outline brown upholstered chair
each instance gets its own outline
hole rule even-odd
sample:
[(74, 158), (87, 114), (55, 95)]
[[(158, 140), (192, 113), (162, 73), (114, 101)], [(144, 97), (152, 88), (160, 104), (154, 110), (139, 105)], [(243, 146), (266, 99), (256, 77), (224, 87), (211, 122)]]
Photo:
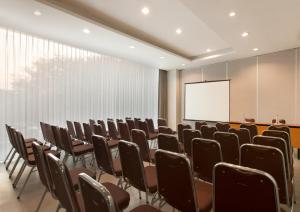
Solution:
[(96, 122), (100, 125), (101, 125), (102, 128), (105, 133), (105, 137), (109, 137), (109, 134), (106, 128), (105, 122), (103, 120), (99, 120)]
[(82, 129), (81, 123), (77, 122), (74, 122), (75, 131), (76, 133), (76, 137), (80, 140), (85, 141), (86, 139), (84, 133)]
[(93, 119), (89, 119), (89, 123), (91, 126), (97, 123), (96, 122), (94, 119)]
[[(96, 181), (88, 176), (84, 174), (80, 174), (79, 178), (80, 184), (81, 193), (82, 195), (84, 204), (85, 212), (93, 212), (97, 211), (106, 212), (116, 212), (120, 210), (119, 208), (116, 208), (114, 201), (115, 201), (113, 197), (107, 188), (102, 184)], [(159, 212), (159, 210), (149, 205), (141, 205), (131, 210), (131, 212)]]
[(184, 129), (183, 132), (183, 136), (184, 150), (188, 157), (191, 158), (192, 152), (192, 140), (195, 138), (200, 138), (202, 137), (200, 131), (196, 130), (188, 129)]
[(147, 123), (149, 130), (149, 132), (154, 134), (157, 133), (158, 133), (158, 129), (155, 129), (154, 123), (152, 118), (151, 120), (150, 118), (148, 119), (147, 117), (145, 120)]
[(244, 119), (246, 123), (255, 123), (255, 119), (253, 118), (246, 118)]
[(215, 126), (203, 125), (200, 130), (203, 138), (209, 139), (213, 139), (213, 136), (216, 131), (217, 133), (217, 128)]
[(154, 156), (156, 149), (150, 149), (148, 143), (146, 135), (144, 131), (135, 129), (133, 130), (132, 131), (132, 142), (138, 145), (140, 151), (141, 157), (143, 161), (152, 162), (154, 162)]
[(230, 128), (230, 124), (228, 123), (221, 122), (217, 122), (216, 125), (217, 130), (221, 132), (228, 132)]
[(127, 141), (131, 141), (131, 137), (128, 125), (126, 122), (121, 122), (117, 123), (120, 135), (120, 139), (123, 140)]
[(164, 134), (168, 134), (173, 135), (177, 133), (170, 128), (165, 126), (161, 126), (159, 127), (158, 128), (158, 132)]
[(241, 146), (241, 165), (244, 166), (264, 171), (271, 175), (275, 180), (278, 186), (280, 203), (285, 204), (289, 207), (292, 207), (292, 203), (293, 189), (292, 185), (288, 181), (288, 179), (284, 159), (283, 153), (277, 148), (266, 146), (250, 144), (245, 144)]
[(75, 131), (75, 129), (73, 123), (73, 122), (67, 120), (66, 122), (67, 124), (67, 128), (69, 132), (69, 134), (70, 134), (72, 138), (77, 138)]
[[(63, 150), (66, 151), (66, 150), (64, 146), (64, 142), (62, 140), (60, 132), (60, 128), (57, 126), (52, 126), (52, 129), (54, 137), (55, 140), (58, 148)], [(84, 142), (82, 141), (71, 137), (72, 141), (72, 146), (76, 146), (84, 144)]]
[(244, 124), (240, 124), (240, 128), (245, 128), (249, 130), (250, 134), (251, 142), (253, 141), (253, 137), (257, 135), (258, 135), (258, 129), (256, 125), (255, 124), (247, 123), (242, 123)]
[(158, 141), (157, 139), (158, 144), (158, 148), (164, 150), (178, 153), (182, 153), (183, 151), (180, 147), (177, 137), (173, 135), (168, 134), (164, 134), (160, 133), (159, 135), (158, 133)]
[(109, 135), (112, 139), (116, 140), (120, 140), (120, 136), (114, 121), (112, 120), (108, 120), (107, 122)]
[(239, 163), (239, 159), (240, 153), (239, 149), (240, 147), (238, 138), (236, 134), (223, 132), (216, 132), (214, 135), (214, 139), (218, 142), (220, 143), (223, 159), (224, 162), (230, 163), (238, 165)]
[(178, 139), (179, 143), (183, 145), (183, 130), (186, 129), (192, 129), (190, 125), (181, 123), (177, 125), (177, 127)]
[[(9, 141), (11, 145), (11, 149), (7, 155), (3, 163), (6, 164), (6, 171), (7, 170), (12, 161), (12, 160), (15, 156), (15, 154), (17, 154), (16, 146), (11, 135), (10, 129), (11, 127), (9, 125), (5, 124), (6, 130), (9, 140)], [(17, 160), (18, 162), (21, 157), (20, 155)], [(8, 163), (7, 165), (6, 163), (8, 159)]]
[(204, 121), (196, 121), (195, 124), (195, 130), (199, 130), (200, 131), (202, 126), (207, 125), (208, 124)]
[[(138, 145), (132, 142), (121, 141), (118, 145), (121, 162), (123, 177), (123, 181), (126, 182), (125, 189), (129, 186), (133, 186), (137, 189), (146, 193), (146, 199), (147, 205), (149, 202), (148, 197), (149, 193), (155, 193), (157, 190), (157, 181), (156, 170), (155, 166), (148, 166), (144, 167), (142, 159)], [(141, 195), (139, 191), (140, 199)]]
[(248, 129), (244, 128), (230, 128), (229, 131), (231, 133), (233, 133), (237, 135), (239, 140), (239, 144), (240, 146), (247, 143), (251, 143), (252, 141), (252, 139), (250, 137), (250, 131)]
[(216, 164), (223, 161), (222, 156), (221, 146), (220, 145), (217, 141), (209, 139), (199, 138), (195, 138), (192, 142), (192, 157), (193, 171), (196, 176), (202, 180), (212, 183), (213, 179), (213, 169)]
[(136, 129), (140, 129), (139, 126), (139, 121), (141, 121), (141, 118), (134, 118), (134, 121)]
[(128, 126), (130, 134), (131, 135), (132, 128), (133, 129), (137, 129), (135, 125), (135, 124), (134, 120), (130, 119), (126, 119), (126, 122)]
[(92, 144), (92, 138), (93, 132), (90, 124), (84, 123), (83, 124), (84, 136), (87, 142), (91, 144)]
[(214, 191), (213, 210), (214, 212), (237, 211), (241, 212), (268, 211), (280, 212), (280, 206), (279, 199), (278, 190), (276, 182), (273, 177), (265, 172), (254, 169), (249, 168), (226, 163), (220, 163), (215, 166), (214, 171)]
[(98, 124), (100, 125), (94, 125), (94, 134), (97, 135), (101, 136), (105, 138), (106, 138), (107, 143), (109, 147), (109, 149), (112, 149), (117, 147), (119, 142), (119, 140), (112, 139), (105, 137), (106, 133), (105, 134), (105, 130), (103, 130), (102, 125)]
[(290, 130), (288, 126), (284, 125), (272, 125), (268, 127), (268, 130), (285, 131), (284, 132), (288, 133), (289, 137), (290, 135)]
[(147, 140), (153, 140), (157, 139), (157, 133), (151, 133), (149, 130), (149, 129), (148, 125), (146, 121), (138, 121), (139, 129), (145, 132), (145, 133)]
[(156, 168), (157, 172), (158, 192), (160, 196), (164, 200), (173, 207), (181, 211), (209, 211), (212, 206), (213, 191), (212, 184), (202, 181), (194, 180), (191, 172), (191, 168), (190, 163), (186, 156), (182, 154), (174, 153), (162, 150), (158, 150), (155, 155), (155, 159), (157, 163)]
[(165, 126), (163, 127), (167, 127), (167, 120), (162, 118), (158, 118), (157, 123), (158, 123), (158, 127)]

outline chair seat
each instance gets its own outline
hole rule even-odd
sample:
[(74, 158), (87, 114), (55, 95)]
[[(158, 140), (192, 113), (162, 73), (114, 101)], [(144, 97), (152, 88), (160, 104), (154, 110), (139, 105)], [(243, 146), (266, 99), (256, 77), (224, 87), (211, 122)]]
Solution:
[(25, 143), (31, 143), (35, 141), (37, 142), (37, 139), (35, 138), (28, 138), (24, 139), (25, 141)]
[(80, 173), (84, 173), (88, 175), (94, 179), (96, 179), (96, 172), (83, 167), (80, 167), (76, 168), (69, 170), (70, 175), (72, 183), (75, 189), (77, 190), (79, 187), (78, 188), (79, 182), (79, 175)]
[(111, 139), (107, 141), (109, 148), (114, 148), (118, 146), (119, 140), (113, 139)]
[(102, 185), (106, 187), (106, 188), (110, 193), (113, 198), (113, 199), (115, 202), (115, 203), (121, 211), (126, 208), (128, 207), (130, 200), (130, 196), (128, 192), (117, 186), (111, 183), (107, 183), (109, 182), (105, 183), (102, 183)]
[(80, 140), (74, 139), (72, 141), (72, 146), (76, 146), (84, 144), (84, 142)]
[(144, 168), (146, 181), (146, 185), (148, 188), (150, 192), (151, 193), (155, 193), (157, 190), (157, 178), (156, 167), (154, 166), (148, 166)]
[(149, 205), (143, 205), (139, 206), (130, 211), (131, 212), (160, 212), (160, 210), (156, 208)]
[(91, 152), (93, 152), (93, 145), (91, 144), (85, 144), (83, 145), (74, 146), (73, 148), (73, 152), (75, 156), (77, 156), (85, 154)]
[[(29, 154), (27, 158), (27, 161), (29, 165), (35, 166), (36, 164), (35, 158), (34, 154)], [(53, 150), (46, 150), (45, 153), (46, 154), (50, 153), (59, 158), (60, 158), (60, 152)]]
[(120, 177), (118, 176), (122, 176), (122, 170), (121, 163), (120, 159), (116, 159), (114, 160), (113, 161), (113, 168), (116, 175), (116, 176)]
[(213, 188), (212, 184), (202, 181), (198, 180), (194, 180), (195, 188), (198, 204), (200, 211), (210, 211), (211, 207), (212, 209), (213, 193)]
[(26, 149), (27, 148), (31, 148), (32, 147), (32, 143), (35, 141), (36, 142), (40, 145), (43, 145), (43, 143), (39, 141), (35, 140), (33, 140), (30, 138), (31, 139), (27, 141), (25, 140)]

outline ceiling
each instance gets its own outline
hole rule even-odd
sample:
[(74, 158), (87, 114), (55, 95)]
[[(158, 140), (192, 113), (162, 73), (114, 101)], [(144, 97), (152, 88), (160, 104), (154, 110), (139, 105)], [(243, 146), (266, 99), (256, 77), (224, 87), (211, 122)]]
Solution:
[[(8, 26), (40, 36), (102, 53), (116, 56), (163, 69), (181, 69), (246, 57), (292, 48), (300, 46), (300, 14), (300, 0), (294, 0), (281, 1), (267, 0), (262, 1), (256, 0), (247, 1), (239, 0), (146, 0), (8, 0), (0, 0), (0, 25)], [(141, 14), (142, 7), (148, 7), (151, 12), (147, 15)], [(37, 17), (32, 14), (36, 10), (42, 11), (42, 15)], [(87, 28), (91, 31), (89, 35), (82, 33), (82, 28)], [(249, 37), (241, 37), (241, 33), (245, 31), (249, 32)], [(233, 18), (228, 15), (230, 11), (235, 11), (237, 15)], [(179, 35), (175, 32), (178, 27), (183, 31)], [(255, 52), (251, 49), (260, 48)], [(135, 46), (134, 50), (128, 47)], [(211, 51), (207, 52), (208, 47)]]

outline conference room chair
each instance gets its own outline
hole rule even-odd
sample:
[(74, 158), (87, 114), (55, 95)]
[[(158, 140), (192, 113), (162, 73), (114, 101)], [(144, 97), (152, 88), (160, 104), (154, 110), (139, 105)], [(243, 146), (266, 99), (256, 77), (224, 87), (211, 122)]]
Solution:
[(290, 208), (294, 207), (293, 206), (293, 187), (288, 178), (285, 165), (283, 153), (277, 148), (266, 146), (250, 144), (245, 144), (241, 146), (241, 166), (245, 166), (251, 168), (260, 170), (266, 172), (272, 176), (275, 180), (277, 184), (279, 193), (279, 199), (280, 203), (285, 204)]
[(276, 119), (272, 119), (272, 124), (276, 125), (275, 124), (280, 124), (285, 125), (286, 124), (286, 120), (284, 119), (280, 119), (279, 118), (278, 123), (276, 123)]
[(154, 160), (154, 156), (156, 149), (151, 149), (149, 146), (148, 140), (144, 131), (143, 130), (139, 130), (136, 129), (132, 130), (132, 142), (136, 144), (139, 148), (139, 149), (141, 156), (142, 160), (150, 163), (151, 162), (155, 162)]
[(97, 123), (96, 122), (94, 119), (93, 119), (89, 119), (89, 123), (91, 126)]
[(184, 152), (186, 153), (189, 159), (190, 158), (191, 160), (192, 152), (192, 143), (194, 138), (200, 138), (202, 137), (200, 131), (191, 129), (184, 129), (183, 132), (183, 136)]
[(118, 185), (119, 186), (121, 186), (122, 181), (121, 183), (122, 170), (120, 160), (119, 158), (115, 159), (112, 158), (112, 155), (107, 142), (105, 138), (101, 136), (95, 135), (94, 134), (92, 138), (94, 149), (95, 157), (98, 168), (100, 172), (98, 176), (98, 180), (99, 182), (101, 177), (104, 172), (111, 175), (115, 176), (115, 177), (119, 178)]
[(154, 141), (153, 140), (157, 139), (157, 133), (151, 133), (149, 130), (149, 129), (148, 125), (146, 121), (138, 121), (138, 125), (140, 130), (144, 131), (147, 139), (148, 140)]
[(113, 149), (117, 147), (119, 142), (119, 139), (115, 139), (109, 138), (104, 135), (106, 135), (105, 131), (102, 127), (102, 125), (98, 124), (100, 125), (94, 125), (94, 134), (97, 135), (101, 136), (105, 138), (109, 147), (109, 149)]
[(146, 118), (145, 120), (147, 123), (149, 130), (149, 132), (154, 134), (157, 133), (158, 133), (158, 129), (155, 129), (155, 128), (154, 124), (153, 119), (149, 118)]
[(239, 140), (236, 134), (232, 133), (220, 132), (215, 132), (214, 135), (214, 140), (215, 140), (220, 144), (222, 153), (223, 161), (229, 163), (235, 164), (237, 165), (239, 164), (240, 150)]
[[(86, 212), (93, 212), (97, 211), (106, 212), (118, 212), (120, 209), (116, 207), (113, 196), (111, 194), (106, 188), (103, 184), (100, 183), (94, 180), (94, 179), (83, 173), (79, 175), (80, 189), (82, 195), (85, 211)], [(132, 212), (158, 212), (161, 211), (149, 205), (141, 205), (129, 210)]]
[(56, 146), (56, 147), (60, 145), (58, 144), (57, 144), (53, 133), (52, 126), (52, 125), (46, 123), (44, 126), (45, 128), (46, 137), (48, 138), (48, 144), (49, 142), (51, 147)]
[(130, 141), (131, 141), (131, 137), (128, 125), (126, 122), (121, 122), (117, 123), (119, 131), (120, 137), (121, 140)]
[(180, 145), (176, 136), (168, 134), (164, 134), (160, 133), (159, 132), (157, 141), (158, 143), (158, 149), (160, 149), (173, 152), (179, 153), (183, 153), (183, 149), (181, 149)]
[(212, 184), (202, 181), (193, 178), (190, 163), (188, 159), (185, 155), (166, 151), (162, 150), (157, 150), (155, 155), (157, 175), (158, 191), (159, 195), (163, 200), (174, 208), (180, 211), (210, 211), (212, 206), (213, 190)]
[(196, 121), (195, 124), (195, 130), (199, 130), (200, 131), (202, 126), (205, 125), (209, 125), (204, 121)]
[(209, 139), (213, 139), (214, 137), (214, 133), (217, 132), (217, 128), (215, 126), (203, 125), (200, 130), (201, 133), (203, 138)]
[(284, 125), (272, 125), (268, 127), (268, 130), (285, 131), (284, 132), (288, 133), (289, 137), (291, 133), (290, 132), (290, 128), (288, 126)]
[(67, 125), (67, 128), (72, 138), (77, 138), (75, 130), (73, 123), (74, 122), (72, 122), (68, 120), (66, 121)]
[(276, 180), (269, 174), (259, 170), (226, 163), (218, 163), (214, 168), (214, 175), (213, 184), (214, 188), (213, 207), (214, 212), (236, 211), (243, 212), (262, 212), (269, 211), (278, 212), (283, 211), (280, 207), (278, 190)]
[(228, 123), (221, 122), (217, 122), (216, 125), (217, 130), (221, 132), (228, 132), (230, 128), (230, 124)]
[(255, 119), (253, 118), (246, 118), (244, 119), (246, 123), (255, 123)]
[(188, 124), (181, 123), (177, 125), (178, 140), (181, 146), (182, 145), (183, 147), (183, 130), (186, 129), (192, 129), (192, 127)]
[(109, 133), (108, 132), (104, 121), (102, 120), (97, 120), (97, 122), (100, 126), (101, 125), (102, 128), (105, 133), (105, 137), (109, 137)]
[[(156, 170), (155, 166), (144, 166), (141, 155), (138, 145), (132, 142), (121, 141), (118, 145), (121, 162), (122, 172), (123, 178), (123, 182), (125, 182), (125, 189), (131, 186), (135, 187), (139, 192), (139, 197), (141, 200), (141, 191), (145, 192), (146, 198), (146, 203), (149, 204), (149, 194), (153, 194), (157, 192), (157, 179)], [(152, 202), (154, 202), (154, 198), (152, 198)]]
[(161, 126), (167, 127), (168, 125), (167, 124), (167, 120), (163, 118), (158, 118), (157, 123), (159, 128)]
[(70, 154), (72, 157), (74, 166), (76, 165), (77, 159), (81, 159), (83, 166), (85, 166), (85, 155), (94, 153), (93, 152), (93, 145), (88, 143), (83, 143), (85, 144), (73, 146), (72, 143), (72, 139), (67, 129), (63, 128), (60, 128), (60, 135), (63, 142), (63, 146), (65, 147), (65, 153), (64, 160), (62, 161), (66, 162)]
[(126, 122), (128, 126), (130, 134), (131, 136), (131, 132), (133, 129), (137, 129), (135, 125), (135, 121), (130, 118), (131, 119), (126, 119)]
[(107, 120), (107, 123), (109, 135), (112, 139), (116, 140), (120, 140), (120, 136), (114, 121), (112, 120)]
[(244, 128), (230, 128), (229, 131), (229, 133), (233, 133), (237, 135), (239, 140), (239, 145), (241, 146), (242, 144), (251, 143), (252, 141), (251, 137), (250, 136), (250, 131), (248, 129)]
[(13, 157), (16, 153), (14, 145), (12, 142), (11, 136), (9, 132), (9, 128), (8, 130), (9, 126), (6, 124), (5, 123), (6, 130), (8, 137), (11, 147), (11, 148), (5, 158), (3, 162), (5, 165), (8, 159), (9, 160), (10, 157), (8, 157), (13, 155)]
[(139, 129), (139, 121), (141, 121), (141, 118), (134, 118), (134, 121), (136, 129)]
[(195, 138), (192, 142), (192, 157), (193, 171), (194, 175), (204, 181), (212, 183), (213, 181), (213, 169), (216, 164), (223, 161), (222, 156), (221, 146), (220, 145), (217, 141), (209, 139), (199, 138)]
[[(64, 144), (64, 141), (63, 143), (60, 131), (60, 127), (56, 126), (53, 125), (52, 127), (51, 125), (53, 133), (55, 141), (56, 141), (57, 147), (58, 148), (62, 150), (66, 151)], [(75, 138), (71, 137), (72, 146), (76, 146), (84, 144), (84, 142)]]
[(84, 133), (85, 141), (91, 144), (92, 144), (92, 139), (93, 131), (91, 125), (87, 123), (83, 123), (83, 127)]
[(116, 123), (117, 131), (120, 132), (119, 126), (118, 123), (123, 123), (123, 119), (116, 119)]
[(82, 128), (81, 123), (75, 121), (74, 124), (76, 134), (76, 138), (80, 140), (85, 141), (86, 139)]
[(158, 133), (167, 134), (169, 134), (172, 135), (177, 133), (170, 128), (165, 126), (161, 126), (159, 127), (158, 128)]
[(258, 135), (258, 129), (256, 125), (255, 124), (247, 123), (242, 123), (241, 125), (240, 123), (240, 128), (244, 128), (249, 130), (250, 134), (251, 142), (253, 141), (253, 137), (257, 135)]

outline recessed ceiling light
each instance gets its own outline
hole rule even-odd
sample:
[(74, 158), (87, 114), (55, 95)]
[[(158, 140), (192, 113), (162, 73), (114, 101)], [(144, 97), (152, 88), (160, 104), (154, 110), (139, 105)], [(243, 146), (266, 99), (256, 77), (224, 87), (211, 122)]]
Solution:
[(201, 58), (201, 60), (206, 60), (216, 58), (221, 56), (223, 55), (217, 54), (216, 55), (212, 55), (205, 57)]
[(257, 48), (253, 48), (253, 51), (258, 51), (260, 49)]
[(232, 17), (236, 16), (236, 13), (235, 12), (231, 12), (230, 11), (229, 16)]
[(185, 64), (182, 64), (182, 66), (185, 66)]
[(240, 35), (243, 37), (246, 37), (250, 34), (248, 32), (244, 32)]
[(38, 10), (36, 10), (32, 13), (36, 16), (41, 16), (43, 14)]
[(161, 56), (160, 59), (164, 59), (166, 57)]
[(133, 45), (129, 46), (129, 48), (134, 49), (135, 47), (136, 46), (131, 46)]
[(183, 31), (179, 28), (177, 28), (176, 31), (177, 34), (181, 34), (182, 32)]
[(150, 11), (149, 8), (145, 7), (143, 8), (142, 8), (141, 12), (145, 15), (149, 14)]
[(211, 52), (211, 49), (208, 48), (207, 50), (206, 48), (206, 52)]
[(84, 28), (83, 31), (83, 33), (88, 34), (90, 34), (90, 30), (86, 28)]

